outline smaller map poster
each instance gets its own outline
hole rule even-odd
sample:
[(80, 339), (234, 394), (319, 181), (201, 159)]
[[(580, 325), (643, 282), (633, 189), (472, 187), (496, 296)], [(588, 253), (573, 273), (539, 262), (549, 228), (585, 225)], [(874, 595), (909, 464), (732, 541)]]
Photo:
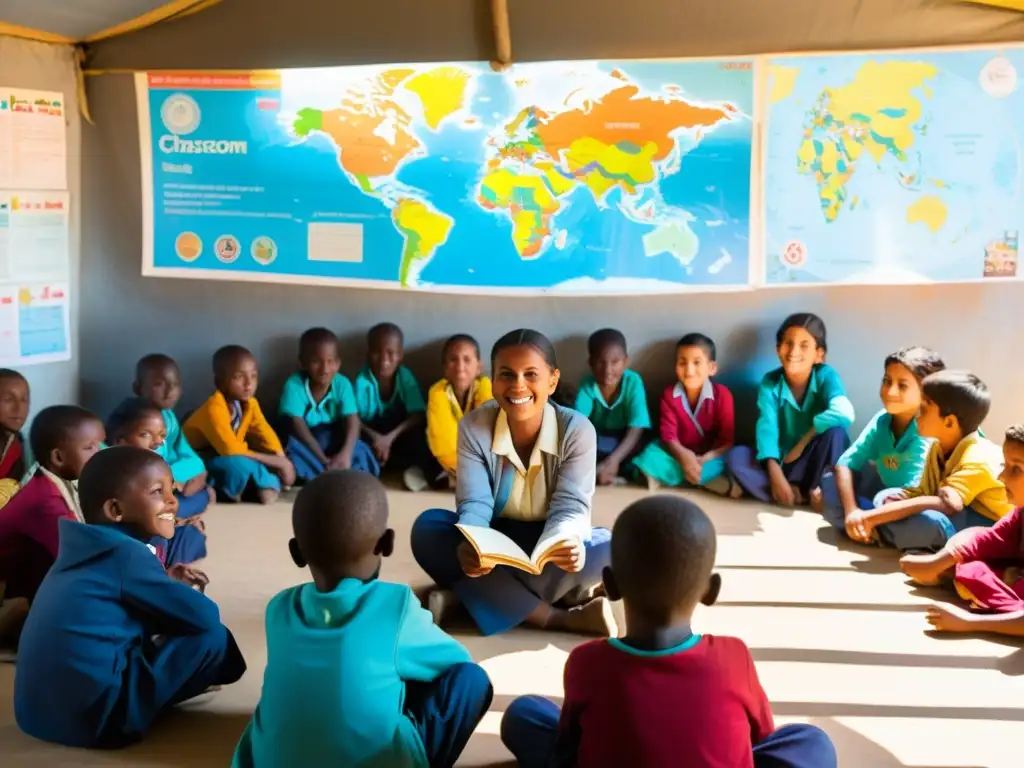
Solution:
[(143, 273), (149, 275), (493, 293), (633, 293), (743, 287), (751, 283), (750, 229), (755, 77), (753, 59), (643, 62), (580, 61), (525, 64), (499, 74), (478, 63), (372, 66), (234, 73), (201, 72), (153, 73), (136, 75), (142, 152), (144, 239)]
[(1024, 50), (1018, 48), (780, 57), (769, 59), (764, 175), (765, 219), (765, 281), (768, 285), (924, 283), (1019, 278), (1024, 272), (1018, 267), (1019, 235), (1024, 226), (1024, 198), (1021, 187), (1024, 96), (1018, 81), (1024, 70)]

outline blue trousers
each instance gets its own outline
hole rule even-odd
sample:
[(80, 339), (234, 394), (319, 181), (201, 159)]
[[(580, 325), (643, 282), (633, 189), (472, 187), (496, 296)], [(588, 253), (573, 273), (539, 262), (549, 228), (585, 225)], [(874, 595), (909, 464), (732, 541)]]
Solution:
[(174, 493), (178, 501), (178, 508), (177, 517), (185, 519), (199, 515), (206, 511), (210, 500), (206, 488), (190, 496), (178, 492)]
[[(411, 535), (412, 552), (419, 565), (439, 587), (454, 590), (484, 636), (500, 633), (519, 625), (541, 604), (553, 605), (575, 589), (595, 587), (601, 580), (602, 569), (610, 563), (611, 532), (606, 529), (594, 528), (586, 547), (584, 568), (579, 573), (568, 573), (549, 563), (539, 576), (501, 565), (485, 576), (471, 579), (465, 575), (457, 559), (456, 548), (466, 539), (456, 527), (458, 516), (453, 512), (441, 509), (430, 509), (421, 514), (414, 523)], [(527, 522), (495, 517), (491, 526), (514, 540), (525, 552), (530, 553), (543, 532), (544, 521)]]
[[(307, 445), (293, 435), (288, 437), (285, 446), (285, 454), (292, 462), (296, 471), (296, 476), (299, 481), (308, 482), (324, 472), (326, 468)], [(371, 448), (363, 440), (357, 440), (353, 450), (351, 469), (379, 476), (380, 472), (380, 465)], [(330, 456), (337, 452), (338, 448), (332, 445), (334, 431), (330, 425), (324, 425), (311, 430), (322, 450)]]
[[(830, 471), (851, 442), (845, 429), (834, 427), (814, 437), (796, 461), (781, 466), (787, 481), (798, 486), (805, 499), (810, 491), (819, 486), (825, 472)], [(756, 461), (756, 449), (746, 446), (734, 446), (726, 456), (728, 469), (747, 494), (763, 502), (772, 501), (770, 482), (766, 469), (762, 463)]]
[(415, 723), (422, 739), (431, 768), (449, 768), (454, 765), (491, 703), (493, 692), (491, 683), (485, 671), (478, 665), (469, 662), (453, 665), (431, 683), (406, 681), (405, 713)]
[[(971, 507), (965, 507), (960, 513), (950, 516), (938, 510), (925, 510), (904, 519), (882, 525), (877, 528), (880, 541), (885, 545), (902, 550), (926, 550), (934, 552), (940, 551), (954, 534), (969, 527), (991, 527), (995, 523)], [(887, 497), (902, 489), (884, 489), (875, 496), (873, 506), (877, 507), (882, 505)]]
[(249, 457), (237, 455), (233, 456), (214, 456), (206, 458), (207, 469), (214, 488), (221, 494), (238, 502), (250, 484), (258, 489), (269, 489), (280, 490), (280, 478), (265, 465)]
[(207, 535), (194, 526), (190, 525), (176, 527), (174, 536), (170, 539), (165, 539), (161, 537), (154, 537), (150, 542), (160, 552), (165, 568), (178, 564), (190, 564), (207, 556)]
[(230, 631), (221, 625), (205, 633), (193, 635), (161, 636), (132, 651), (122, 677), (121, 693), (94, 746), (111, 748), (127, 745), (140, 739), (159, 715), (176, 705), (201, 694), (210, 686), (231, 684), (239, 680), (246, 670), (245, 661)]
[[(390, 470), (403, 471), (415, 466), (421, 469), (429, 482), (441, 475), (442, 468), (430, 451), (426, 436), (425, 425), (405, 432), (397, 438), (393, 444), (386, 466)], [(393, 430), (406, 419), (407, 415), (404, 409), (395, 409), (366, 424), (377, 433), (385, 434)]]
[[(522, 696), (514, 700), (507, 709), (501, 724), (501, 738), (506, 747), (511, 751), (522, 768), (548, 768), (555, 753), (558, 731), (559, 707), (548, 699), (537, 696)], [(754, 768), (836, 768), (837, 755), (831, 740), (824, 731), (812, 725), (795, 724), (784, 726), (753, 747)], [(574, 752), (573, 745), (557, 744), (559, 751)], [(686, 765), (685, 756), (680, 756), (679, 765)]]
[[(853, 471), (854, 488), (857, 504), (860, 509), (869, 510), (874, 508), (874, 498), (885, 488), (874, 464), (868, 463), (860, 471)], [(823, 515), (826, 521), (836, 529), (845, 533), (845, 510), (839, 497), (836, 479), (834, 472), (828, 472), (822, 477), (821, 486), (823, 497)]]

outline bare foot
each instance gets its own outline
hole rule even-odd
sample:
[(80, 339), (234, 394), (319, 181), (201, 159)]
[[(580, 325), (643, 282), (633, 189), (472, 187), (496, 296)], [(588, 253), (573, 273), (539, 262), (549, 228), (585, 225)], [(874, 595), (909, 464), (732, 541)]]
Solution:
[(704, 486), (709, 491), (718, 495), (724, 496), (728, 495), (732, 487), (732, 485), (729, 479), (722, 474), (706, 483)]
[(207, 486), (206, 489), (209, 499), (209, 504), (212, 505), (216, 504), (217, 500), (216, 490), (211, 486)]
[(279, 493), (277, 490), (270, 488), (259, 489), (258, 496), (259, 502), (264, 505), (268, 505), (276, 502), (279, 497)]
[(655, 491), (660, 490), (661, 484), (658, 480), (651, 476), (643, 473), (643, 476), (646, 481), (647, 487), (649, 491)]
[(803, 506), (805, 501), (802, 493), (799, 487), (793, 485), (792, 487), (794, 499), (793, 506)]
[(933, 586), (940, 583), (942, 574), (951, 569), (944, 565), (942, 552), (935, 554), (924, 554), (918, 555), (912, 554), (904, 555), (900, 560), (900, 566), (903, 572), (914, 582), (923, 586)]
[(823, 514), (823, 493), (820, 487), (817, 487), (811, 490), (809, 498), (810, 506), (813, 511), (818, 514)]
[(564, 629), (575, 633), (605, 637), (615, 637), (619, 633), (612, 609), (612, 603), (605, 597), (597, 597), (585, 605), (571, 609), (564, 614), (564, 622), (559, 622), (562, 626), (552, 628)]

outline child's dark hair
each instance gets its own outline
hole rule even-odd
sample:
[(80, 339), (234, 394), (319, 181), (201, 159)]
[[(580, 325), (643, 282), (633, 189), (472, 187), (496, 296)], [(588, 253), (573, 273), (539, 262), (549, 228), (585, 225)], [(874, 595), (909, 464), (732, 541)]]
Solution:
[(153, 353), (143, 357), (137, 362), (135, 372), (135, 381), (141, 384), (147, 375), (151, 372), (168, 367), (178, 368), (177, 364), (174, 359), (167, 355), (158, 353)]
[(69, 432), (79, 429), (88, 422), (100, 422), (99, 418), (89, 410), (75, 405), (58, 405), (46, 408), (38, 413), (32, 423), (29, 436), (29, 443), (34, 457), (41, 465), (48, 468), (51, 454), (66, 439)]
[(302, 488), (294, 504), (292, 514), (293, 534), (305, 562), (313, 567), (327, 568), (341, 564), (356, 562), (372, 553), (377, 542), (387, 529), (388, 507), (386, 490), (379, 480), (369, 474), (350, 470), (331, 470), (320, 475)]
[(588, 354), (591, 359), (598, 357), (605, 350), (612, 347), (617, 347), (621, 349), (624, 354), (628, 354), (626, 338), (618, 329), (606, 328), (597, 331), (590, 335), (588, 342)]
[(106, 521), (103, 510), (106, 501), (123, 496), (126, 488), (141, 471), (154, 464), (166, 464), (159, 455), (151, 451), (131, 446), (113, 446), (97, 453), (88, 461), (83, 469), (78, 485), (79, 499), (85, 523), (98, 524)]
[(133, 426), (143, 419), (154, 415), (162, 419), (162, 411), (147, 399), (139, 397), (126, 400), (119, 405), (110, 416), (106, 425), (107, 440), (113, 444), (127, 437)]
[(776, 347), (780, 346), (787, 331), (792, 328), (800, 328), (806, 330), (815, 340), (817, 347), (827, 352), (827, 331), (824, 321), (817, 315), (805, 312), (790, 314), (783, 322), (776, 333)]
[(480, 356), (480, 347), (475, 338), (470, 335), (460, 333), (449, 337), (444, 343), (441, 353), (442, 362), (446, 359), (447, 355), (452, 348), (459, 344), (470, 344), (474, 349), (479, 360)]
[(654, 495), (633, 503), (620, 514), (614, 525), (611, 548), (611, 567), (619, 593), (635, 609), (655, 620), (664, 620), (681, 607), (697, 605), (707, 589), (715, 561), (717, 542), (714, 526), (702, 509), (690, 500), (674, 495)]
[(896, 364), (903, 366), (912, 373), (919, 383), (932, 373), (945, 370), (946, 366), (942, 358), (934, 351), (925, 347), (917, 346), (908, 346), (888, 355), (885, 359), (884, 364), (885, 368), (891, 365)]
[(1007, 428), (1005, 435), (1005, 440), (1008, 442), (1012, 442), (1024, 447), (1024, 423), (1018, 423)]
[(250, 358), (255, 359), (251, 352), (245, 347), (238, 345), (227, 345), (218, 349), (213, 356), (213, 370), (215, 378), (219, 380), (229, 376), (233, 367), (240, 361), (245, 358)]
[(922, 394), (936, 404), (942, 417), (956, 416), (962, 435), (966, 435), (975, 432), (990, 412), (991, 397), (987, 386), (975, 374), (962, 370), (942, 370), (926, 377), (922, 382)]
[(702, 349), (710, 362), (715, 362), (717, 354), (716, 346), (713, 340), (709, 337), (701, 333), (689, 333), (680, 338), (676, 345), (677, 352), (680, 348), (689, 347), (698, 347)]
[(491, 365), (493, 366), (498, 355), (506, 349), (521, 346), (529, 346), (536, 350), (552, 370), (557, 369), (557, 363), (555, 351), (553, 345), (548, 338), (539, 332), (531, 329), (517, 329), (505, 334), (494, 343), (491, 352)]
[(400, 327), (396, 324), (391, 322), (383, 322), (373, 326), (368, 332), (367, 337), (368, 344), (371, 348), (388, 337), (396, 336), (400, 344), (404, 346), (404, 334)]
[(25, 379), (24, 375), (14, 369), (6, 368), (0, 368), (0, 382), (11, 379), (25, 381), (27, 384), (27, 379)]
[(338, 338), (333, 332), (326, 328), (321, 327), (317, 327), (306, 330), (301, 336), (299, 342), (299, 357), (304, 359), (310, 356), (316, 348), (322, 345), (329, 344), (338, 345)]

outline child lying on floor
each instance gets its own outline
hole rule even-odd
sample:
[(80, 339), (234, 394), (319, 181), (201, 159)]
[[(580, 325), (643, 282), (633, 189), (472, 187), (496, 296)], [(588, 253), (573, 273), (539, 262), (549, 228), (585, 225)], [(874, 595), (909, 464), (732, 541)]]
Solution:
[[(931, 555), (907, 555), (900, 561), (904, 572), (916, 582), (925, 585), (936, 584), (952, 571), (955, 576), (954, 585), (958, 594), (974, 608), (986, 613), (969, 612), (955, 606), (936, 604), (928, 609), (927, 619), (934, 629), (942, 631), (965, 632), (993, 632), (1007, 635), (1024, 636), (1024, 510), (1018, 505), (1012, 512), (1002, 518), (992, 528), (969, 528), (954, 536), (939, 553)], [(1007, 430), (1003, 446), (1004, 466), (999, 478), (1005, 486), (1009, 501), (1015, 504), (1024, 500), (1024, 424), (1016, 424)]]

